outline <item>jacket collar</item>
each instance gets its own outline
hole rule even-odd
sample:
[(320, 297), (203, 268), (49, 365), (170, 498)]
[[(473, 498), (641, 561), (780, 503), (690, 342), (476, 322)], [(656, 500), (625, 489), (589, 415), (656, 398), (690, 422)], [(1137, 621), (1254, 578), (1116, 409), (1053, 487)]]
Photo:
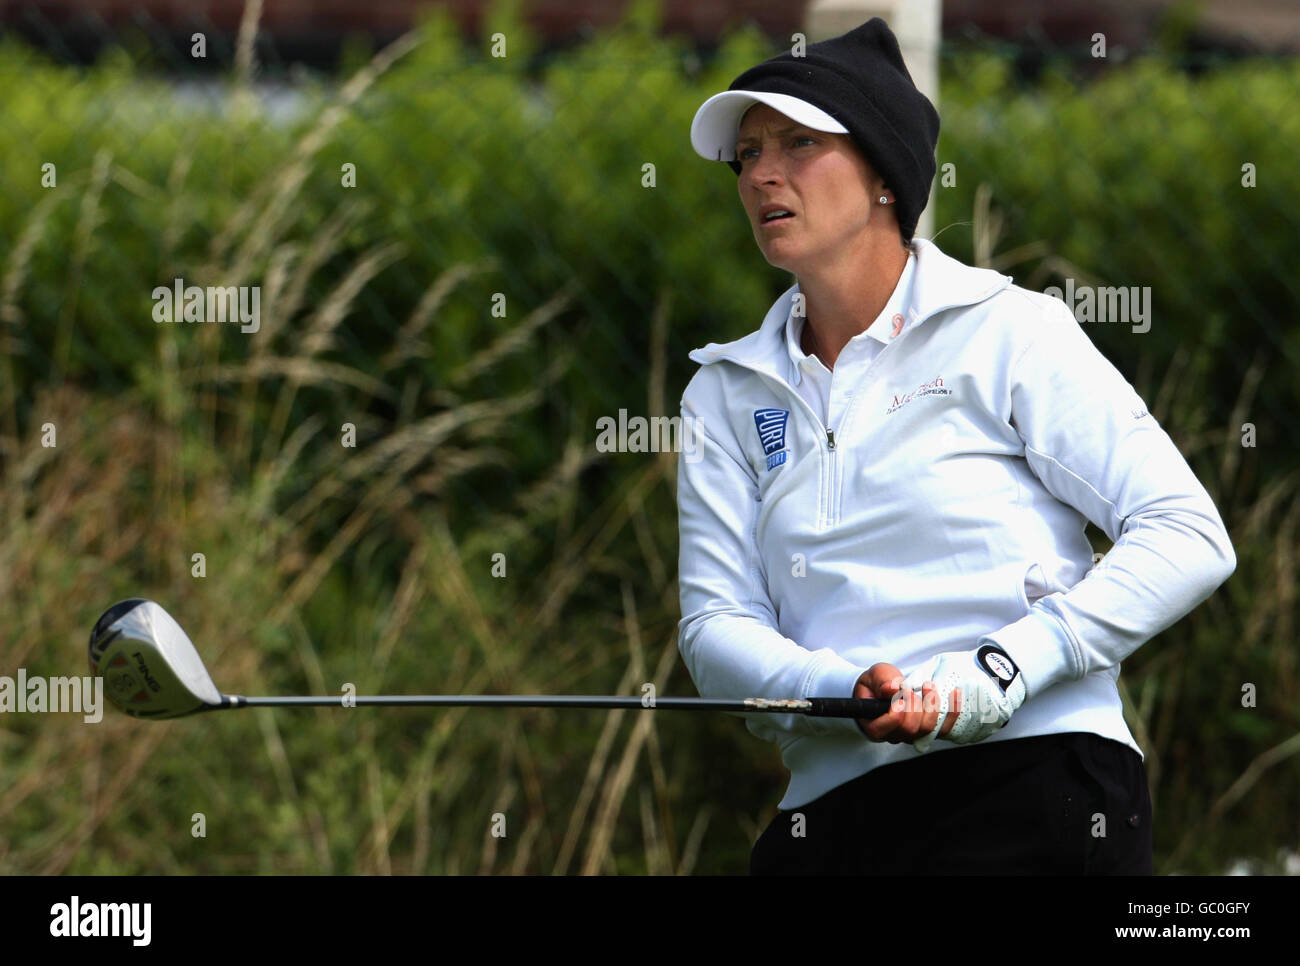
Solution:
[[(994, 271), (969, 266), (945, 254), (930, 240), (916, 238), (914, 242), (916, 262), (911, 304), (908, 310), (907, 329), (916, 327), (940, 312), (955, 307), (972, 305), (982, 302), (1012, 283), (1012, 279)], [(689, 358), (701, 364), (727, 360), (782, 378), (790, 364), (786, 343), (785, 328), (793, 303), (793, 298), (800, 288), (795, 284), (785, 291), (769, 309), (759, 329), (739, 339), (725, 343), (710, 343), (689, 353)]]

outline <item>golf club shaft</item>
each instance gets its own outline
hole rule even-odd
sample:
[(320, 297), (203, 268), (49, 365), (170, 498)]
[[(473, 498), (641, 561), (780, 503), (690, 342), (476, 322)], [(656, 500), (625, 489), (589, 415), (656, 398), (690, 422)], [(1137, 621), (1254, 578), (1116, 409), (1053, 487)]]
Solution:
[(209, 709), (249, 707), (408, 706), (421, 707), (510, 707), (717, 711), (736, 712), (798, 713), (811, 716), (873, 719), (889, 711), (889, 701), (885, 699), (813, 698), (799, 700), (694, 698), (686, 697), (657, 697), (649, 700), (634, 696), (538, 695), (391, 695), (256, 697), (223, 694), (224, 704)]

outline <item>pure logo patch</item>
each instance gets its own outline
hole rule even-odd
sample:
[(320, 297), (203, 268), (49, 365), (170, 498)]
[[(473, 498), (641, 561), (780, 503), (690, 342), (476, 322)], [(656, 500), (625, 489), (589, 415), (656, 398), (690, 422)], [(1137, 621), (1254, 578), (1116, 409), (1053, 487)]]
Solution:
[(976, 658), (977, 664), (991, 676), (997, 680), (1004, 693), (1019, 672), (1018, 668), (1006, 652), (992, 645), (987, 644), (977, 649)]
[(759, 438), (766, 456), (766, 466), (769, 471), (785, 462), (788, 454), (785, 448), (785, 434), (789, 411), (777, 409), (760, 409), (754, 411), (754, 418)]

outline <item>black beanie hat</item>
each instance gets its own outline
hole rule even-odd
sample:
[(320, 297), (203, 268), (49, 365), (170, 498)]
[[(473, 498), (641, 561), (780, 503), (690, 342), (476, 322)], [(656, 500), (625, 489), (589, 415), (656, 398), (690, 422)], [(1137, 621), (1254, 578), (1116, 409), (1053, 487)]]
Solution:
[[(843, 35), (807, 46), (803, 57), (787, 51), (740, 74), (728, 89), (780, 93), (800, 98), (827, 112), (847, 128), (849, 134), (897, 199), (897, 217), (904, 240), (911, 241), (921, 212), (927, 203), (936, 168), (935, 150), (941, 121), (931, 101), (917, 89), (903, 61), (896, 38), (883, 19), (874, 18)], [(737, 159), (727, 162), (739, 176), (743, 166)]]

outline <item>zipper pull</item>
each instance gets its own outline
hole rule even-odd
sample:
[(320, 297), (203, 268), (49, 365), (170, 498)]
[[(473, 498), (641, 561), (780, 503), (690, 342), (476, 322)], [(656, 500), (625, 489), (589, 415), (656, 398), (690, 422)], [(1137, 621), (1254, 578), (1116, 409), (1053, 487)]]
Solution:
[(836, 446), (832, 430), (827, 430), (828, 445), (828, 449), (832, 451), (835, 450)]

